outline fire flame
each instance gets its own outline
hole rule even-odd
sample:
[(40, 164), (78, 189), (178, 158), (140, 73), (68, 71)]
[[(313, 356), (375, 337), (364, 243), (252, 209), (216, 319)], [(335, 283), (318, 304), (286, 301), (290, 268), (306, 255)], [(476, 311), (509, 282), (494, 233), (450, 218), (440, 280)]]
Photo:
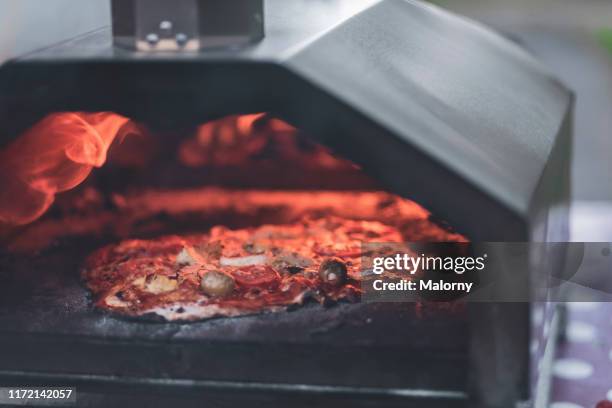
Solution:
[(277, 162), (302, 163), (305, 167), (332, 168), (358, 168), (353, 163), (340, 159), (323, 146), (312, 143), (307, 143), (307, 139), (299, 138), (300, 132), (296, 128), (281, 120), (264, 113), (244, 115), (233, 115), (215, 121), (209, 122), (199, 127), (194, 138), (189, 139), (182, 143), (179, 150), (179, 158), (182, 163), (191, 167), (211, 166), (216, 167), (233, 166), (264, 161), (271, 158)]
[(56, 194), (72, 189), (82, 183), (89, 175), (94, 167), (100, 167), (105, 163), (108, 149), (119, 134), (121, 128), (130, 120), (119, 115), (111, 113), (59, 113), (48, 116), (22, 135), (0, 153), (0, 223), (12, 225), (23, 225), (34, 221), (44, 214), (53, 203)]
[[(139, 130), (128, 118), (113, 113), (103, 112), (99, 113), (58, 113), (49, 115), (23, 134), (6, 148), (0, 151), (0, 225), (16, 226), (28, 224), (38, 219), (51, 207), (57, 194), (70, 190), (84, 182), (94, 168), (102, 167), (107, 160), (107, 155), (112, 154), (115, 164), (134, 167), (145, 167), (153, 154), (153, 141)], [(330, 168), (334, 169), (357, 168), (354, 164), (339, 158), (323, 147), (299, 138), (299, 131), (289, 124), (264, 113), (246, 115), (232, 115), (200, 126), (194, 137), (184, 141), (179, 147), (178, 158), (183, 164), (191, 167), (208, 166), (243, 166), (253, 162), (270, 161), (297, 164), (308, 167)], [(126, 143), (112, 143), (123, 139), (129, 135)]]

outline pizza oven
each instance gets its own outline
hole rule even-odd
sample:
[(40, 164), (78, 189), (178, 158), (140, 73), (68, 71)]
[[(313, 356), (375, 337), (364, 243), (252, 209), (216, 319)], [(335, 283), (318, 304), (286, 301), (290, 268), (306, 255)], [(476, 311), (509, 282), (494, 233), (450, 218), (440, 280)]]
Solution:
[(132, 320), (94, 310), (79, 274), (84, 259), (98, 248), (118, 240), (203, 232), (217, 225), (237, 228), (287, 223), (306, 216), (375, 220), (398, 227), (408, 242), (567, 242), (572, 96), (547, 70), (514, 44), (478, 24), (415, 0), (240, 0), (231, 5), (209, 0), (159, 1), (123, 0), (112, 2), (112, 21), (101, 13), (99, 29), (3, 62), (0, 74), (0, 384), (76, 386), (82, 402), (93, 405), (199, 406), (203, 400), (217, 406), (259, 405), (322, 406), (509, 407), (546, 401), (551, 359), (562, 316), (552, 304), (539, 302), (433, 303), (343, 303), (326, 307), (307, 305), (294, 311), (191, 323)]

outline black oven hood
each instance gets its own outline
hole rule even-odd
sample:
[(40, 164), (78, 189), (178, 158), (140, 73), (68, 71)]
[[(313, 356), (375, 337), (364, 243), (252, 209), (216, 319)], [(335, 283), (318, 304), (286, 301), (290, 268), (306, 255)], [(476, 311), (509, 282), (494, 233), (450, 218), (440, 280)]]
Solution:
[[(114, 46), (109, 19), (108, 27), (11, 60), (0, 66), (0, 146), (7, 143), (46, 114), (55, 111), (114, 111), (161, 128), (193, 126), (207, 120), (235, 113), (269, 112), (301, 128), (318, 141), (355, 162), (393, 192), (415, 200), (474, 241), (567, 241), (571, 131), (573, 100), (572, 94), (533, 58), (510, 41), (473, 22), (422, 2), (403, 0), (265, 0), (265, 38), (251, 45), (208, 49), (197, 52), (142, 52)], [(468, 362), (452, 375), (449, 384), (469, 376), (469, 395), (482, 407), (509, 407), (529, 397), (529, 343), (531, 332), (531, 304), (484, 304), (471, 310), (461, 346), (468, 349)], [(83, 336), (91, 335), (110, 347), (121, 347), (107, 338), (105, 320), (126, 329), (124, 340), (129, 342), (143, 326), (119, 323), (82, 311), (86, 324)], [(80, 349), (56, 343), (32, 335), (32, 350), (48, 350), (58, 356)], [(433, 366), (428, 363), (414, 371), (429, 370), (432, 378), (443, 378), (450, 365)], [(287, 381), (310, 381), (292, 370)], [(22, 335), (6, 343), (18, 348)], [(152, 328), (148, 326), (139, 334), (148, 339)], [(300, 353), (286, 353), (287, 364)], [(255, 355), (247, 346), (239, 356)], [(173, 339), (182, 330), (164, 332)], [(169, 341), (151, 342), (163, 349)], [(315, 352), (303, 361), (323, 357)], [(10, 315), (8, 327), (19, 325)], [(278, 335), (285, 342), (290, 329)], [(415, 390), (424, 386), (416, 376)], [(211, 327), (194, 326), (208, 333)], [(189, 348), (196, 344), (187, 336)], [(35, 371), (37, 359), (29, 369)]]
[[(5, 63), (0, 69), (0, 133), (4, 143), (47, 112), (68, 110), (115, 111), (155, 126), (187, 126), (230, 113), (271, 112), (302, 128), (339, 153), (361, 164), (392, 191), (411, 197), (475, 240), (564, 240), (567, 199), (572, 96), (554, 77), (518, 46), (477, 24), (424, 3), (401, 0), (341, 0), (318, 2), (303, 0), (267, 0), (265, 7), (266, 37), (259, 42), (239, 48), (220, 48), (191, 53), (144, 53), (113, 46), (111, 28), (103, 29)], [(552, 209), (559, 219), (549, 222), (546, 210)]]

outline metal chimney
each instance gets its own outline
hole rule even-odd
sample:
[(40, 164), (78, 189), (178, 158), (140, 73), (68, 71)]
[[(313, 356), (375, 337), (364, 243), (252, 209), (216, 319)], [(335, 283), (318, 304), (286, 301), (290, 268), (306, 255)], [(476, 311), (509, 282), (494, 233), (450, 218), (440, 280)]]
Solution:
[(112, 0), (113, 33), (115, 44), (143, 51), (195, 51), (210, 47), (225, 47), (240, 46), (262, 39), (264, 34), (263, 0), (136, 0)]

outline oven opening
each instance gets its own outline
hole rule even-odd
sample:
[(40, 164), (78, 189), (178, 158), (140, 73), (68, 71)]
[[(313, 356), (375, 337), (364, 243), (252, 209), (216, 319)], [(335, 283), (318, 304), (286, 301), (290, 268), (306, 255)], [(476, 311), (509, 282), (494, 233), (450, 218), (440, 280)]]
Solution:
[(59, 113), (49, 115), (0, 151), (2, 172), (0, 219), (3, 240), (8, 248), (17, 252), (40, 251), (79, 236), (97, 237), (101, 240), (154, 237), (159, 235), (201, 232), (218, 225), (236, 229), (262, 225), (291, 223), (305, 217), (321, 218), (333, 217), (380, 222), (398, 227), (407, 241), (456, 241), (464, 238), (432, 220), (428, 211), (414, 202), (384, 191), (354, 163), (337, 156), (282, 120), (265, 113), (230, 116), (208, 122), (196, 128), (173, 132), (152, 130), (114, 113)]
[[(313, 301), (324, 305), (360, 301), (362, 245), (368, 243), (437, 242), (463, 242), (466, 238), (435, 221), (425, 209), (414, 202), (385, 191), (357, 165), (338, 156), (286, 122), (265, 113), (228, 116), (191, 129), (158, 132), (113, 113), (57, 113), (43, 119), (2, 151), (3, 178), (0, 214), (4, 247), (13, 255), (38, 254), (44, 269), (72, 269), (89, 289), (95, 307), (130, 317), (160, 317), (168, 321), (187, 321), (279, 311)], [(18, 258), (16, 269), (37, 270)]]

